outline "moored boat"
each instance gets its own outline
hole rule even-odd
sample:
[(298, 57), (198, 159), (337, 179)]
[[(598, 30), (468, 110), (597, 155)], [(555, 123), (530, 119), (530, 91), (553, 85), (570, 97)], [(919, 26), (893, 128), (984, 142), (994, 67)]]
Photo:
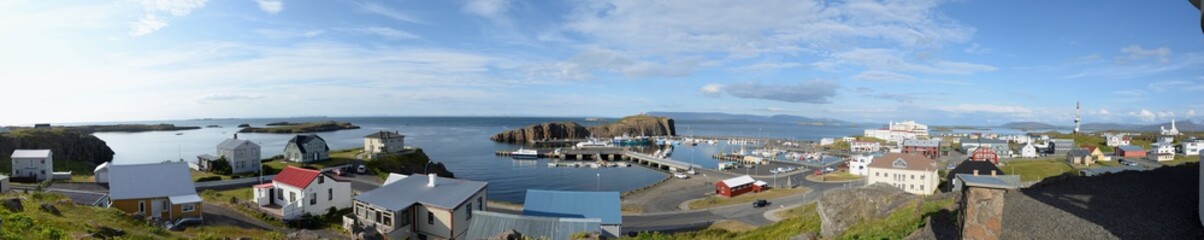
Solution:
[(525, 149), (521, 148), (513, 152), (511, 152), (511, 157), (515, 159), (537, 159), (538, 157), (538, 151), (533, 149)]

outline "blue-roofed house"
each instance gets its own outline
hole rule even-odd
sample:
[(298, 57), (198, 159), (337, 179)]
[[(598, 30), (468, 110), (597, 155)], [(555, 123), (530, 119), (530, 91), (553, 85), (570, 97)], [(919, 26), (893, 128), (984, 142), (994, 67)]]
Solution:
[(529, 216), (565, 218), (592, 218), (601, 219), (602, 236), (613, 237), (622, 236), (621, 226), (622, 222), (619, 192), (586, 192), (564, 191), (534, 190), (528, 189), (524, 203), (523, 214)]
[(466, 239), (491, 239), (500, 233), (512, 230), (523, 235), (524, 237), (534, 239), (563, 240), (570, 240), (573, 235), (579, 233), (601, 233), (601, 220), (596, 218), (562, 218), (531, 216), (484, 211), (479, 211), (471, 221)]

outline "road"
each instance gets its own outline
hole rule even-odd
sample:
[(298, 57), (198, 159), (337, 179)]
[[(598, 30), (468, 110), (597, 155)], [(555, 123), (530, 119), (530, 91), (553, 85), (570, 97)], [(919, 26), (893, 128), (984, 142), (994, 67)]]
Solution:
[(755, 226), (765, 226), (774, 222), (764, 217), (766, 212), (777, 208), (797, 205), (812, 201), (826, 192), (835, 189), (850, 187), (858, 187), (864, 185), (864, 181), (845, 183), (820, 183), (801, 180), (800, 185), (813, 190), (805, 194), (797, 195), (776, 199), (771, 199), (771, 206), (762, 208), (752, 208), (750, 204), (741, 204), (703, 210), (684, 211), (646, 214), (623, 215), (623, 231), (628, 232), (654, 231), (671, 232), (704, 228), (708, 226), (713, 222), (720, 220), (737, 220)]

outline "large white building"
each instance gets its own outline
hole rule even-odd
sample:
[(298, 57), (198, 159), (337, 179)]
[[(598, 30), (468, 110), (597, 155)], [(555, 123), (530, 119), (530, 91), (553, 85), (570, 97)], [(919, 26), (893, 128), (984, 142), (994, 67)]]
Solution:
[(1173, 120), (1172, 119), (1170, 128), (1168, 129), (1163, 126), (1160, 126), (1161, 131), (1161, 135), (1168, 136), (1174, 136), (1183, 134), (1177, 129), (1177, 128), (1175, 124), (1175, 120)]
[(1151, 160), (1158, 161), (1170, 161), (1174, 159), (1175, 150), (1173, 142), (1173, 138), (1169, 137), (1160, 137), (1158, 142), (1152, 144), (1150, 150), (1148, 151), (1147, 158)]
[(1204, 150), (1204, 140), (1195, 140), (1191, 141), (1186, 141), (1182, 143), (1178, 153), (1188, 156), (1195, 156), (1199, 155), (1201, 150)]
[(865, 129), (864, 136), (882, 139), (893, 142), (898, 142), (906, 140), (921, 138), (927, 138), (929, 134), (927, 125), (917, 123), (914, 121), (906, 121), (902, 122), (892, 122), (882, 129)]
[(883, 183), (897, 187), (909, 193), (920, 195), (930, 195), (936, 190), (940, 180), (937, 172), (938, 168), (933, 160), (919, 155), (895, 153), (889, 153), (882, 156), (875, 158), (868, 165), (867, 184)]
[(37, 181), (42, 181), (49, 180), (53, 175), (53, 152), (49, 149), (42, 149), (34, 150), (18, 149), (13, 152), (11, 156), (12, 164), (12, 177), (17, 178), (31, 178)]
[(881, 145), (879, 142), (869, 141), (851, 141), (850, 144), (850, 151), (855, 152), (876, 152), (881, 149)]

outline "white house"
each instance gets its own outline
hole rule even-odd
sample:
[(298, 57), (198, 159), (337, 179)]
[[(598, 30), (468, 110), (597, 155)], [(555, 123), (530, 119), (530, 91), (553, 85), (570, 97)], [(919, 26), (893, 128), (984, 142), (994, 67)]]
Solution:
[(465, 239), (465, 235), (470, 231), (469, 227), (475, 211), (483, 211), (486, 207), (486, 188), (489, 183), (438, 177), (434, 174), (430, 174), (426, 177), (406, 177), (354, 197), (354, 208), (353, 215), (344, 217), (343, 226), (351, 232), (359, 226), (380, 233), (387, 239)]
[(305, 169), (292, 166), (288, 166), (273, 178), (272, 182), (254, 186), (254, 200), (262, 208), (274, 213), (279, 210), (279, 216), (286, 220), (296, 219), (307, 213), (314, 215), (325, 214), (330, 208), (343, 209), (351, 207), (352, 201), (352, 191), (350, 182), (337, 179), (326, 175), (316, 170)]
[(852, 156), (849, 162), (849, 173), (857, 175), (864, 176), (868, 175), (868, 166), (872, 161), (876, 157), (881, 155), (865, 154), (859, 154)]
[(1196, 140), (1192, 141), (1186, 141), (1181, 144), (1181, 148), (1179, 148), (1179, 153), (1188, 156), (1195, 156), (1199, 155), (1201, 150), (1204, 150), (1204, 140)]
[(380, 131), (380, 132), (375, 133), (364, 136), (364, 152), (374, 157), (378, 154), (385, 153), (396, 153), (404, 150), (404, 141), (405, 135), (402, 135), (395, 131), (395, 132)]
[(1022, 147), (1021, 148), (1020, 153), (1020, 157), (1025, 158), (1034, 158), (1038, 157), (1037, 150), (1037, 148), (1036, 148), (1031, 142), (1027, 143)]
[(109, 183), (109, 170), (110, 162), (105, 162), (96, 167), (94, 171), (95, 183)]
[(47, 149), (30, 150), (26, 149), (18, 149), (13, 152), (11, 156), (12, 164), (12, 177), (17, 178), (31, 178), (37, 181), (43, 181), (50, 180), (53, 175), (53, 154), (51, 150)]
[(1131, 137), (1125, 134), (1105, 134), (1106, 142), (1107, 146), (1115, 147), (1127, 145), (1130, 145), (1130, 139)]
[(935, 161), (926, 157), (913, 154), (889, 153), (875, 159), (868, 165), (867, 184), (884, 183), (897, 187), (909, 193), (920, 195), (930, 195), (935, 191), (940, 181)]
[(216, 146), (216, 156), (206, 154), (198, 156), (198, 165), (203, 170), (210, 170), (213, 162), (223, 157), (227, 160), (231, 168), (233, 174), (257, 172), (261, 169), (262, 156), (261, 155), (261, 146), (251, 141), (240, 139), (239, 140), (236, 133), (232, 139), (227, 139)]
[(1173, 160), (1175, 152), (1174, 144), (1172, 142), (1174, 138), (1166, 137), (1161, 137), (1158, 142), (1152, 144), (1151, 149), (1148, 151), (1147, 158), (1151, 160), (1158, 161), (1169, 161)]
[(853, 152), (876, 152), (880, 150), (881, 146), (880, 142), (866, 141), (851, 141), (850, 144), (850, 150)]

